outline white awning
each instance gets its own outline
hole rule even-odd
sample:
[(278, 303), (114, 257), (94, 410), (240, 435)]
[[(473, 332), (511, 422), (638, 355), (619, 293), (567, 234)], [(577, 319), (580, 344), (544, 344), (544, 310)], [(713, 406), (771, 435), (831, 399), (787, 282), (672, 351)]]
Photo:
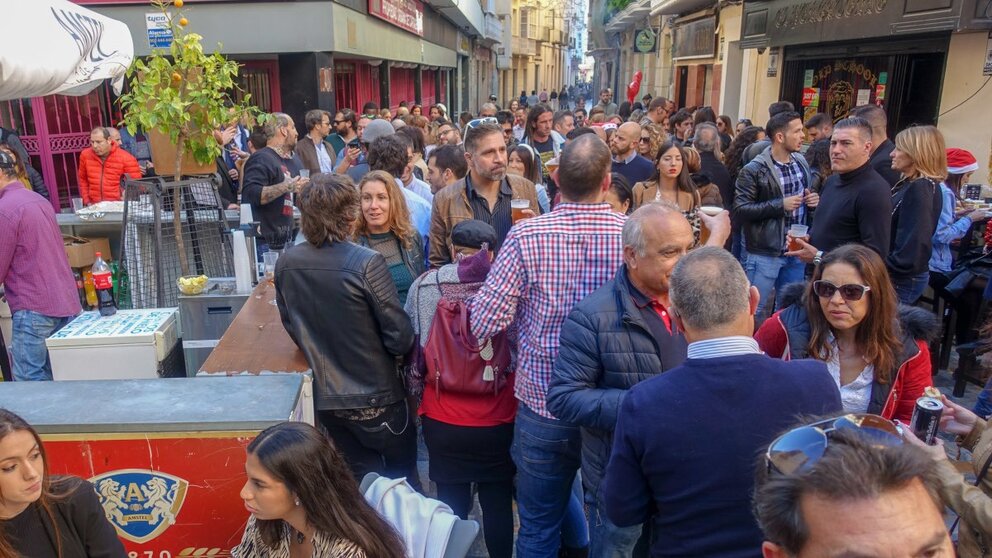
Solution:
[(127, 69), (134, 57), (132, 37), (127, 25), (65, 0), (0, 0), (0, 7), (6, 14), (17, 14), (13, 19), (8, 19), (0, 39), (0, 100), (43, 96), (52, 94), (83, 95), (95, 88), (103, 79), (111, 79), (116, 92), (120, 92)]

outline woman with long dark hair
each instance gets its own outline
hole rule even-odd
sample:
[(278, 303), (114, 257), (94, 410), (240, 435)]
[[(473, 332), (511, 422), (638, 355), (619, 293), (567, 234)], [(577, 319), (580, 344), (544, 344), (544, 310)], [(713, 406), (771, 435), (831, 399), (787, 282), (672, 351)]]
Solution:
[(650, 180), (636, 183), (633, 188), (633, 211), (645, 203), (665, 200), (679, 207), (692, 226), (697, 243), (700, 233), (701, 222), (697, 213), (698, 208), (705, 205), (722, 206), (718, 188), (714, 187), (706, 190), (705, 195), (697, 189), (692, 179), (685, 151), (673, 140), (669, 140), (660, 147), (658, 157), (655, 162), (655, 173)]
[(740, 131), (735, 137), (728, 148), (724, 152), (724, 163), (731, 176), (732, 181), (736, 183), (736, 178), (744, 164), (744, 154), (747, 148), (752, 144), (765, 138), (765, 133), (763, 128), (756, 126), (749, 126)]
[(93, 485), (79, 477), (50, 475), (46, 453), (40, 436), (23, 418), (5, 409), (0, 409), (0, 558), (43, 557), (76, 558), (124, 558), (126, 553), (113, 527), (107, 519)]
[(522, 176), (535, 184), (539, 205), (542, 213), (550, 212), (550, 199), (547, 187), (543, 182), (542, 167), (539, 156), (529, 144), (522, 144), (509, 151), (507, 170), (507, 174)]
[(241, 543), (230, 552), (235, 558), (287, 558), (294, 556), (329, 558), (401, 558), (405, 555), (402, 542), (390, 525), (373, 510), (362, 495), (343, 458), (324, 435), (308, 424), (287, 422), (267, 428), (248, 445), (245, 468), (248, 479), (240, 493), (246, 507), (251, 513)]
[(768, 355), (786, 360), (811, 358), (825, 362), (840, 390), (844, 411), (879, 414), (888, 419), (910, 420), (916, 401), (932, 383), (930, 357), (927, 342), (937, 329), (934, 315), (921, 309), (908, 307), (900, 308), (888, 273), (880, 256), (871, 249), (861, 245), (848, 244), (825, 254), (801, 300), (789, 305), (764, 322), (755, 335), (761, 349)]

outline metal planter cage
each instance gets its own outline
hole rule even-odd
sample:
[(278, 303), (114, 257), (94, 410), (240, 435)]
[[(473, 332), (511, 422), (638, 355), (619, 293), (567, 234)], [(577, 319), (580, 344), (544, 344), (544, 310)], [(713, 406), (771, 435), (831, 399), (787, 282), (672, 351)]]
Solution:
[(179, 291), (175, 281), (183, 274), (174, 223), (174, 211), (179, 210), (180, 228), (189, 274), (216, 277), (228, 277), (234, 275), (232, 240), (225, 216), (224, 204), (217, 190), (221, 179), (215, 174), (176, 181), (156, 177), (125, 181), (121, 269), (118, 284), (118, 305), (122, 308), (142, 309), (178, 306)]

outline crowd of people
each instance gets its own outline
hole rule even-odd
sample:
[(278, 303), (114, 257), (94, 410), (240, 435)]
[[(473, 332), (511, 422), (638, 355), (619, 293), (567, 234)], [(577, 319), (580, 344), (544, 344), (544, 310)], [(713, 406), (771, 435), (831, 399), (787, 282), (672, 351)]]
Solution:
[[(251, 515), (235, 556), (401, 556), (402, 539), (367, 506), (356, 484), (369, 472), (407, 480), (415, 490), (426, 490), (417, 468), (417, 433), (422, 434), (436, 496), (464, 519), (478, 494), (486, 546), (492, 557), (619, 556), (954, 556), (943, 518), (946, 505), (962, 518), (955, 535), (960, 556), (985, 556), (992, 541), (992, 433), (984, 416), (945, 398), (941, 428), (972, 454), (978, 485), (967, 482), (940, 445), (927, 447), (908, 427), (918, 400), (933, 383), (929, 343), (940, 328), (934, 313), (915, 306), (928, 285), (942, 290), (936, 274), (954, 267), (950, 246), (986, 215), (964, 207), (962, 188), (978, 165), (967, 151), (949, 148), (936, 126), (915, 126), (890, 138), (883, 108), (860, 106), (842, 119), (820, 114), (804, 122), (788, 101), (772, 103), (764, 127), (658, 97), (617, 105), (606, 88), (588, 111), (580, 91), (522, 94), (503, 109), (493, 99), (476, 114), (449, 117), (446, 106), (350, 109), (309, 111), (301, 138), (292, 116), (280, 114), (253, 131), (234, 123), (218, 132), (232, 203), (250, 203), (268, 250), (280, 251), (274, 282), (281, 321), (313, 369), (317, 428), (285, 424), (264, 432), (248, 446), (244, 498)], [(77, 533), (73, 521), (98, 522), (83, 481), (47, 477), (41, 440), (23, 420), (0, 412), (0, 521), (15, 521), (22, 531), (0, 530), (0, 556), (14, 555), (43, 538), (53, 510), (67, 506), (54, 531)], [(26, 190), (17, 154), (0, 148), (0, 215), (30, 215), (35, 232), (51, 233), (55, 217)], [(48, 250), (0, 220), (0, 279), (7, 278), (12, 310), (22, 311), (25, 247)], [(14, 355), (18, 380), (44, 369), (45, 358)], [(118, 144), (101, 133), (94, 130), (93, 149), (106, 165)], [(102, 526), (79, 534), (117, 549)]]

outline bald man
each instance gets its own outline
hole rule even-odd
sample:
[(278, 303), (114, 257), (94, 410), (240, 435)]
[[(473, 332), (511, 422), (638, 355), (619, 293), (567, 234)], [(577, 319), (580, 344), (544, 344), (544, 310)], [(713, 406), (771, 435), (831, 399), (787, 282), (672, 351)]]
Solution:
[(650, 179), (654, 173), (654, 166), (652, 162), (639, 154), (637, 148), (641, 135), (641, 128), (639, 124), (632, 122), (626, 122), (619, 127), (611, 139), (610, 146), (612, 157), (612, 172), (620, 173), (628, 179), (631, 185)]

